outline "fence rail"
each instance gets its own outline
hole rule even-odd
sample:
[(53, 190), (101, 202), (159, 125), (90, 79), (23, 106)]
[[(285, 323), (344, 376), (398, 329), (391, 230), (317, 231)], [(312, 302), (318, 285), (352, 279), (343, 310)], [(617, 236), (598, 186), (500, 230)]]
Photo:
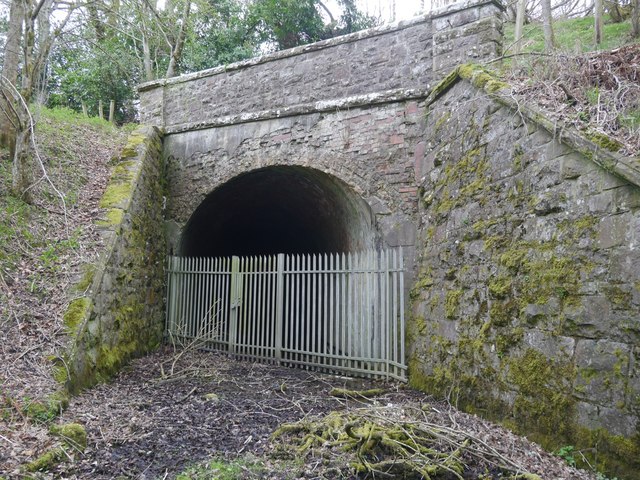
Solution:
[(196, 342), (199, 348), (226, 351), (239, 358), (362, 376), (380, 376), (404, 380), (406, 376), (404, 344), (404, 297), (403, 258), (401, 249), (342, 254), (257, 256), (253, 257), (205, 258), (168, 257), (167, 336), (180, 342)]

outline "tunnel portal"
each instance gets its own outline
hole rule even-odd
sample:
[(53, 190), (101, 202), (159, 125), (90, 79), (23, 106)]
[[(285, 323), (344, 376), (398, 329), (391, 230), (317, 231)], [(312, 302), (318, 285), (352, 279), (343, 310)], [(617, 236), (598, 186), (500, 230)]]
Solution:
[(336, 253), (362, 250), (379, 246), (372, 213), (367, 203), (345, 183), (333, 176), (315, 169), (296, 166), (275, 166), (255, 170), (235, 177), (211, 192), (194, 212), (183, 231), (179, 248), (179, 255), (187, 257), (212, 257), (262, 255), (281, 253), (299, 254), (332, 252)]

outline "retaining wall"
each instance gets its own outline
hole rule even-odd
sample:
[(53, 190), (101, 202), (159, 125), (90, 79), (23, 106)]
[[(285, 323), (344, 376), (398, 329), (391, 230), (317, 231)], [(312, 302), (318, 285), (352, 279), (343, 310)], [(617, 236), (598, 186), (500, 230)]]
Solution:
[(420, 192), (421, 227), (418, 236), (418, 276), (412, 292), (413, 316), (409, 330), (410, 380), (417, 388), (443, 396), (466, 410), (501, 420), (553, 449), (569, 444), (586, 450), (614, 474), (638, 479), (640, 451), (640, 191), (640, 159), (620, 156), (604, 147), (616, 144), (591, 132), (579, 132), (548, 120), (531, 106), (513, 101), (504, 85), (477, 68), (459, 67), (427, 101), (426, 154), (415, 164)]
[(164, 265), (166, 250), (164, 235), (163, 210), (165, 205), (162, 157), (162, 139), (159, 131), (152, 127), (140, 127), (130, 136), (127, 146), (113, 164), (112, 178), (99, 205), (106, 210), (104, 217), (99, 223), (105, 242), (104, 253), (98, 265), (90, 271), (86, 282), (90, 286), (85, 295), (73, 301), (64, 317), (66, 327), (74, 340), (64, 364), (57, 369), (71, 392), (108, 378), (130, 359), (153, 350), (161, 343), (164, 324)]

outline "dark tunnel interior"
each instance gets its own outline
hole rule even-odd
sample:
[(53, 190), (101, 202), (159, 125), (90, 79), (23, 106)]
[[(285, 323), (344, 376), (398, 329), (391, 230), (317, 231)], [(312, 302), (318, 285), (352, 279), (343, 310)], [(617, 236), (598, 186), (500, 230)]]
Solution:
[(235, 177), (210, 193), (195, 211), (183, 230), (178, 255), (193, 257), (219, 257), (235, 255), (242, 256), (287, 253), (295, 254), (356, 251), (376, 246), (377, 239), (370, 209), (366, 202), (347, 185), (333, 176), (311, 168), (286, 166), (279, 166), (260, 169)]

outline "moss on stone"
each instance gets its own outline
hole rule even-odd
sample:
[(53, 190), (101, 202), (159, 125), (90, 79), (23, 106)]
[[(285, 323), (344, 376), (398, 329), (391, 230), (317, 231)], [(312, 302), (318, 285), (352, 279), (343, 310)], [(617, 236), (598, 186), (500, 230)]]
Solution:
[(52, 425), (50, 428), (50, 432), (54, 435), (60, 437), (64, 442), (68, 446), (74, 450), (82, 452), (86, 449), (87, 443), (87, 434), (85, 428), (81, 425), (77, 423), (67, 423), (69, 424), (57, 425)]
[[(479, 145), (477, 137), (473, 141), (473, 147), (466, 150), (462, 157), (456, 161), (450, 161), (445, 164), (443, 177), (437, 182), (436, 187), (441, 188), (440, 196), (431, 200), (436, 202), (435, 211), (439, 216), (444, 217), (453, 209), (466, 203), (471, 199), (477, 199), (482, 205), (485, 191), (488, 185), (488, 178), (486, 174), (488, 167), (488, 161), (486, 155), (486, 145)], [(451, 194), (451, 188), (460, 187), (455, 196)]]
[(25, 406), (21, 411), (26, 416), (38, 422), (46, 424), (51, 422), (67, 408), (69, 400), (68, 394), (65, 389), (54, 393), (48, 396), (43, 400), (28, 401)]
[(604, 285), (603, 289), (606, 297), (612, 304), (615, 309), (629, 310), (631, 308), (632, 296), (632, 292), (623, 290), (620, 286), (614, 284)]
[(111, 175), (111, 181), (119, 183), (127, 183), (132, 181), (135, 177), (135, 173), (134, 169), (136, 165), (134, 161), (121, 161), (115, 166)]
[(410, 292), (410, 297), (414, 298), (418, 297), (420, 294), (434, 285), (434, 281), (432, 277), (428, 274), (423, 274), (414, 285)]
[(435, 131), (434, 134), (437, 134), (440, 129), (441, 129), (443, 125), (449, 121), (451, 117), (451, 112), (447, 111), (436, 121), (434, 128)]
[(96, 270), (95, 265), (91, 264), (86, 264), (83, 268), (84, 272), (82, 277), (80, 281), (74, 287), (76, 291), (83, 292), (87, 290), (92, 284), (95, 276)]
[(86, 449), (87, 441), (86, 431), (83, 426), (76, 423), (72, 423), (58, 426), (53, 424), (50, 428), (51, 434), (61, 438), (64, 444), (63, 446), (53, 448), (49, 450), (32, 462), (29, 463), (24, 467), (27, 472), (41, 472), (50, 470), (60, 463), (65, 461), (75, 452), (82, 452)]
[(502, 275), (500, 276), (494, 277), (489, 281), (488, 286), (489, 293), (495, 298), (503, 298), (511, 293), (512, 283), (511, 277), (506, 275)]
[(123, 159), (136, 157), (138, 154), (138, 147), (143, 144), (144, 144), (147, 139), (146, 135), (143, 134), (136, 129), (129, 137), (126, 144), (121, 153), (119, 157), (119, 161), (122, 161)]
[(426, 104), (427, 107), (437, 100), (440, 96), (448, 90), (458, 81), (460, 77), (457, 69), (454, 69), (442, 80), (434, 87), (432, 89), (427, 99)]
[(49, 450), (32, 462), (28, 463), (25, 467), (26, 472), (37, 472), (50, 470), (65, 459), (66, 455), (64, 451), (60, 446)]
[(128, 183), (116, 183), (108, 185), (99, 203), (100, 208), (112, 208), (121, 207), (126, 200), (130, 198), (132, 191), (132, 185)]
[(509, 299), (493, 301), (489, 309), (489, 317), (492, 323), (497, 327), (504, 327), (511, 324), (512, 320), (517, 319), (518, 313), (517, 302), (510, 298)]
[(518, 347), (521, 343), (524, 337), (524, 329), (521, 327), (517, 327), (513, 328), (502, 328), (497, 336), (496, 334), (495, 342), (496, 350), (500, 358), (505, 355), (511, 350)]
[(607, 135), (600, 132), (590, 131), (586, 133), (587, 138), (600, 147), (613, 152), (618, 152), (622, 148), (622, 144), (618, 141)]
[[(499, 259), (500, 264), (508, 269), (511, 273), (515, 273), (519, 270), (523, 263), (523, 262), (530, 250), (530, 245), (523, 243), (515, 243), (510, 246), (501, 252)], [(491, 245), (486, 244), (488, 248), (496, 248)]]
[(509, 89), (510, 85), (505, 82), (500, 80), (482, 66), (474, 64), (465, 64), (458, 66), (457, 71), (459, 76), (468, 80), (477, 88), (481, 89), (488, 93), (494, 93), (503, 89)]
[[(640, 431), (632, 438), (613, 435), (603, 429), (590, 430), (583, 427), (576, 427), (574, 437), (576, 448), (583, 451), (590, 466), (611, 476), (620, 476), (620, 478), (634, 478), (640, 470)], [(583, 466), (587, 467), (586, 461)]]
[(506, 361), (509, 367), (507, 380), (517, 387), (513, 410), (519, 425), (532, 432), (540, 432), (545, 435), (556, 437), (560, 442), (569, 440), (574, 429), (575, 415), (575, 401), (571, 393), (571, 386), (576, 376), (576, 368), (570, 361), (551, 360), (539, 351), (529, 348), (520, 357), (511, 357)]
[(410, 329), (417, 334), (422, 335), (427, 332), (427, 322), (424, 316), (415, 316), (409, 324)]
[(121, 224), (124, 217), (124, 211), (120, 208), (110, 208), (107, 212), (105, 220), (100, 220), (96, 222), (96, 225), (102, 227), (110, 227), (117, 226)]
[(72, 333), (76, 331), (79, 325), (81, 325), (84, 320), (90, 312), (92, 307), (92, 302), (90, 298), (86, 297), (81, 297), (72, 301), (69, 305), (63, 316), (63, 322), (68, 332)]
[[(162, 177), (164, 173), (161, 154), (161, 138), (157, 130), (149, 127), (138, 127), (123, 154), (112, 162), (114, 166), (113, 176), (100, 203), (101, 208), (111, 209), (104, 224), (109, 227), (121, 223), (126, 208), (127, 228), (119, 228), (106, 257), (113, 281), (101, 283), (101, 289), (92, 295), (100, 295), (105, 317), (96, 317), (97, 327), (91, 331), (87, 328), (80, 332), (69, 351), (69, 376), (66, 387), (72, 392), (107, 379), (131, 358), (148, 352), (159, 345), (162, 337), (161, 302), (163, 283), (164, 232), (161, 209), (165, 183)], [(104, 290), (105, 284), (111, 290)]]
[(462, 290), (447, 290), (445, 297), (445, 314), (446, 318), (451, 319), (455, 318), (462, 294), (463, 294)]

